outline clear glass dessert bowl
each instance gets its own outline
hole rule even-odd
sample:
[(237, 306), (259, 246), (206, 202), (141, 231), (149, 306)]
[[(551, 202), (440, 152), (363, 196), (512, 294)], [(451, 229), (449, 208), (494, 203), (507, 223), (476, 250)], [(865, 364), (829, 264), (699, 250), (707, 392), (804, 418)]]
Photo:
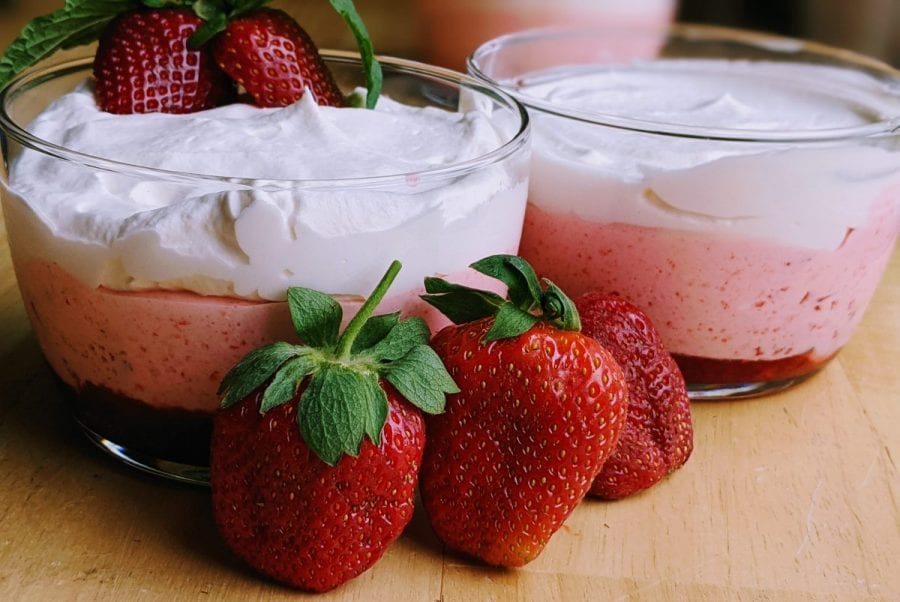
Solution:
[(891, 256), (900, 226), (900, 73), (885, 64), (852, 53), (802, 41), (713, 27), (676, 26), (629, 31), (544, 29), (514, 33), (485, 43), (469, 59), (469, 71), (481, 80), (500, 86), (527, 106), (532, 116), (534, 139), (529, 198), (520, 253), (546, 276), (574, 295), (591, 290), (619, 293), (646, 309), (682, 369), (694, 399), (759, 395), (793, 385), (821, 369), (847, 342), (858, 325)]
[[(425, 276), (456, 274), (471, 279), (467, 265), (483, 256), (517, 251), (526, 201), (530, 146), (528, 113), (509, 96), (466, 76), (399, 59), (384, 59), (384, 94), (377, 110), (321, 108), (303, 100), (283, 110), (233, 106), (191, 115), (113, 116), (97, 112), (88, 83), (92, 60), (87, 58), (28, 71), (0, 91), (0, 129), (3, 143), (2, 202), (12, 258), (25, 306), (43, 353), (70, 396), (76, 419), (94, 442), (132, 466), (188, 481), (205, 480), (212, 413), (218, 408), (217, 386), (225, 372), (244, 354), (268, 342), (292, 339), (285, 297), (288, 286), (304, 286), (334, 294), (350, 318), (393, 259), (405, 265), (379, 312), (402, 311), (424, 317), (434, 329), (442, 322), (419, 298)], [(327, 52), (323, 55), (344, 91), (363, 85), (360, 62), (349, 53)]]

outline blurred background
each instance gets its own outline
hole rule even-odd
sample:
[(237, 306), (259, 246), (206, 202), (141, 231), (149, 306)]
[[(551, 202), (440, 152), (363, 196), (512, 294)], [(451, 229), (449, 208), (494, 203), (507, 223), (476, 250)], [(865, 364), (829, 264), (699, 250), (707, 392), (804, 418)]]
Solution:
[[(357, 7), (366, 20), (380, 53), (422, 59), (462, 69), (464, 57), (482, 40), (506, 31), (546, 23), (625, 25), (673, 20), (734, 26), (812, 39), (855, 50), (900, 66), (900, 0), (513, 0), (512, 0), (356, 0)], [(283, 0), (272, 4), (295, 14), (321, 47), (355, 48), (354, 41), (325, 0)], [(28, 20), (61, 7), (64, 0), (0, 0), (0, 48), (5, 48)]]

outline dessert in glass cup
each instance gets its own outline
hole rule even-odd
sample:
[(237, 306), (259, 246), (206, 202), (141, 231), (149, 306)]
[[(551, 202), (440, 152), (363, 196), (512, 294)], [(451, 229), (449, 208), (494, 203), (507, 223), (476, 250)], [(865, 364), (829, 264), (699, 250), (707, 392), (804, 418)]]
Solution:
[[(539, 272), (574, 294), (594, 290), (619, 293), (647, 311), (681, 368), (695, 399), (761, 394), (797, 383), (823, 367), (847, 342), (860, 321), (892, 253), (900, 225), (900, 76), (893, 68), (862, 56), (799, 41), (717, 28), (677, 26), (668, 30), (610, 31), (536, 30), (503, 36), (480, 47), (470, 59), (470, 70), (482, 79), (499, 84), (529, 107), (535, 134), (529, 200), (520, 252)], [(640, 38), (659, 48), (658, 56), (623, 60), (620, 37)], [(547, 60), (545, 49), (573, 48), (572, 54)]]
[[(0, 126), (9, 145), (4, 150), (3, 207), (17, 279), (38, 341), (53, 370), (73, 395), (75, 416), (93, 440), (132, 465), (190, 480), (203, 480), (211, 417), (219, 402), (216, 390), (224, 373), (248, 351), (292, 333), (285, 297), (288, 286), (302, 286), (328, 291), (351, 316), (392, 259), (405, 265), (380, 312), (400, 311), (424, 317), (434, 329), (444, 323), (418, 297), (425, 276), (470, 273), (466, 265), (484, 256), (517, 251), (525, 206), (530, 148), (527, 114), (512, 98), (465, 76), (398, 59), (384, 59), (384, 93), (374, 110), (318, 106), (310, 94), (286, 108), (265, 109), (237, 103), (186, 115), (149, 114), (111, 115), (98, 110), (89, 79), (91, 58), (28, 71), (0, 92)], [(346, 52), (322, 53), (342, 90), (350, 92), (363, 83), (359, 60)]]

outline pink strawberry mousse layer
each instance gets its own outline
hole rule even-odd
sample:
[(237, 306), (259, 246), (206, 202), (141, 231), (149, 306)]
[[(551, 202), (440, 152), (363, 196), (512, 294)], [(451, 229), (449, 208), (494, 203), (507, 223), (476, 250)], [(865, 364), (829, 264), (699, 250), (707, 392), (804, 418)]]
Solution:
[[(40, 260), (30, 260), (16, 266), (20, 286), (37, 337), (49, 363), (63, 381), (78, 392), (87, 385), (137, 400), (155, 408), (213, 412), (218, 406), (217, 388), (223, 376), (242, 356), (256, 348), (275, 341), (295, 340), (286, 302), (255, 301), (221, 297), (203, 296), (188, 292), (158, 291), (137, 292), (88, 287), (54, 263)], [(387, 297), (378, 308), (379, 314), (401, 310), (406, 315), (422, 315), (434, 332), (448, 323), (445, 318), (419, 299), (420, 289)], [(362, 302), (361, 298), (349, 296), (338, 298), (344, 310), (345, 323), (356, 313)], [(455, 281), (469, 281), (478, 287), (486, 284), (469, 273), (448, 276)]]
[(898, 216), (892, 195), (880, 202), (865, 227), (849, 230), (839, 249), (813, 249), (774, 243), (770, 240), (738, 238), (729, 235), (585, 220), (574, 214), (545, 211), (540, 200), (528, 206), (521, 253), (532, 262), (539, 274), (550, 274), (555, 282), (574, 296), (597, 289), (620, 294), (648, 311), (672, 354), (728, 360), (770, 361), (810, 353), (813, 359), (826, 360), (847, 342), (861, 319), (891, 255), (897, 231)]

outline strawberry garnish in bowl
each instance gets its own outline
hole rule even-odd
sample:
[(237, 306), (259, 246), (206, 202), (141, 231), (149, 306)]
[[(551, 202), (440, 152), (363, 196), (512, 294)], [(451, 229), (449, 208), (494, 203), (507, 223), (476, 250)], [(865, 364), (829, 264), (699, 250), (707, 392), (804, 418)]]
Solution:
[[(19, 73), (56, 52), (100, 40), (95, 61), (95, 88), (99, 106), (105, 111), (118, 114), (160, 112), (190, 113), (234, 102), (238, 83), (260, 107), (283, 107), (298, 101), (309, 89), (319, 105), (345, 106), (345, 99), (309, 35), (287, 12), (263, 7), (269, 0), (67, 0), (63, 9), (31, 21), (0, 58), (0, 89)], [(374, 108), (382, 87), (382, 72), (366, 28), (352, 0), (328, 0), (356, 37), (366, 78), (366, 108)]]
[(627, 391), (623, 373), (611, 355), (595, 339), (581, 334), (578, 313), (572, 301), (548, 280), (543, 289), (530, 265), (516, 256), (493, 256), (472, 264), (473, 269), (506, 283), (510, 298), (453, 284), (437, 278), (426, 279), (427, 300), (457, 324), (441, 330), (431, 342), (461, 391), (448, 397), (446, 413), (427, 419), (429, 437), (421, 472), (421, 496), (435, 532), (446, 545), (495, 565), (520, 566), (534, 559), (585, 495), (616, 444), (627, 413)]
[(304, 345), (276, 343), (249, 353), (222, 381), (223, 408), (214, 419), (210, 473), (215, 521), (222, 538), (232, 551), (258, 571), (295, 587), (315, 591), (330, 590), (373, 566), (412, 518), (414, 497), (425, 440), (422, 412), (441, 413), (446, 394), (459, 390), (428, 343), (430, 332), (420, 317), (400, 321), (398, 314), (371, 316), (401, 266), (396, 261), (341, 335), (342, 307), (328, 295), (303, 288), (289, 288), (288, 301), (295, 328)]
[(264, 107), (283, 107), (298, 101), (309, 88), (318, 105), (344, 106), (343, 95), (309, 35), (293, 18), (283, 11), (263, 8), (240, 16), (230, 21), (224, 31), (216, 36), (211, 43), (213, 55), (220, 68), (252, 96), (256, 105)]
[(100, 108), (106, 112), (120, 114), (161, 112), (168, 113), (189, 113), (212, 108), (231, 102), (235, 96), (235, 86), (217, 65), (208, 49), (190, 49), (187, 41), (203, 22), (191, 9), (167, 8), (156, 10), (140, 10), (130, 11), (118, 16), (103, 29), (94, 63), (95, 93)]
[(693, 433), (691, 411), (686, 385), (678, 366), (663, 345), (661, 338), (648, 316), (638, 308), (620, 297), (597, 293), (589, 293), (577, 299), (576, 304), (582, 320), (582, 332), (596, 339), (610, 351), (624, 371), (629, 393), (628, 415), (619, 443), (592, 486), (590, 495), (606, 499), (619, 499), (649, 488), (685, 463), (693, 450)]

